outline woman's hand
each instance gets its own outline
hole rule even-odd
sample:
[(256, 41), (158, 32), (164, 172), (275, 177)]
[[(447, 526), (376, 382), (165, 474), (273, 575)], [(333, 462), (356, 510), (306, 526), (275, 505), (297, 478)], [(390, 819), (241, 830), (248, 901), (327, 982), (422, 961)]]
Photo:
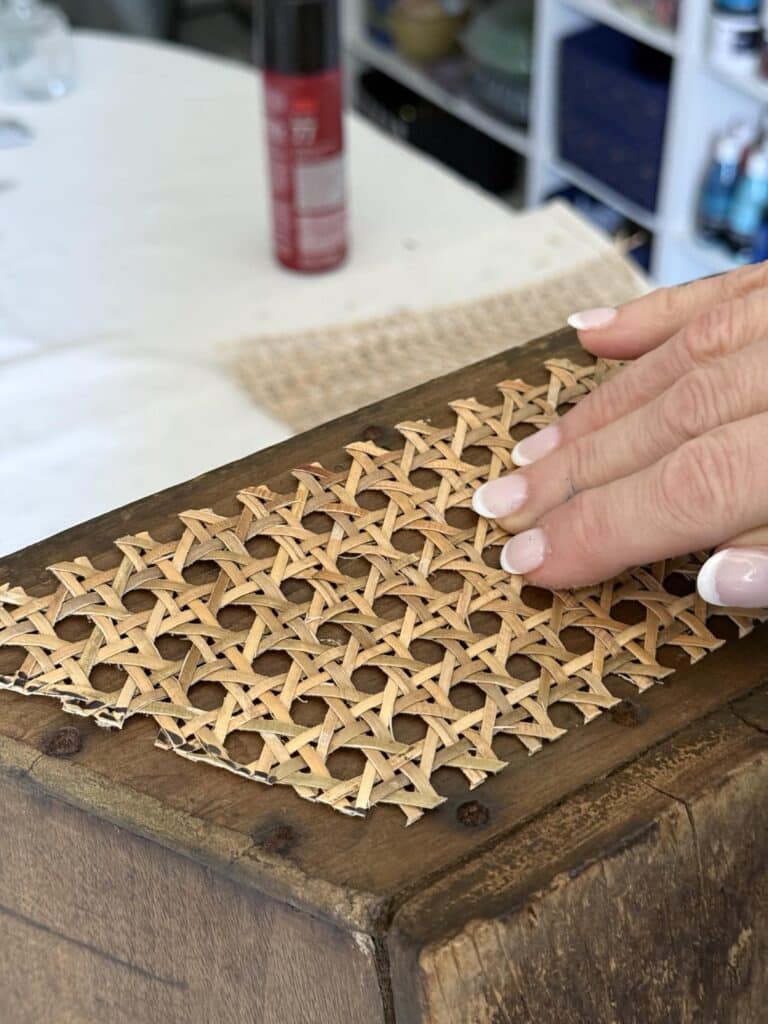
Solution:
[(568, 588), (602, 581), (626, 568), (718, 545), (719, 551), (701, 568), (698, 591), (711, 604), (746, 607), (768, 606), (768, 264), (759, 264), (676, 288), (662, 289), (617, 309), (588, 310), (569, 318), (586, 349), (601, 357), (636, 360), (585, 398), (556, 423), (517, 444), (512, 456), (520, 470), (481, 486), (474, 496), (474, 509), (516, 535), (504, 547), (500, 561), (505, 569), (549, 588)]

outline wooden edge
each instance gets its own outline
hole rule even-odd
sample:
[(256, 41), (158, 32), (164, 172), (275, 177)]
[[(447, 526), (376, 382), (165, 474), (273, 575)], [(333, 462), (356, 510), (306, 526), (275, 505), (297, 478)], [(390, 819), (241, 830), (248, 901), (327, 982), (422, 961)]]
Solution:
[(768, 761), (768, 686), (763, 685), (758, 691), (694, 723), (628, 766), (593, 784), (507, 835), (484, 853), (433, 882), (431, 886), (415, 894), (395, 913), (388, 939), (397, 1020), (403, 1024), (418, 1024), (435, 1019), (425, 1005), (427, 975), (442, 957), (454, 963), (459, 950), (474, 943), (474, 935), (483, 922), (512, 919), (527, 914), (534, 923), (537, 918), (537, 905), (596, 865), (651, 840), (667, 816), (684, 809), (690, 820), (693, 844), (700, 856), (690, 807), (701, 793), (725, 786), (729, 778)]
[(206, 822), (184, 812), (173, 809), (150, 796), (112, 782), (99, 773), (41, 753), (32, 747), (0, 735), (0, 774), (124, 829), (157, 843), (178, 854), (191, 858), (230, 878), (308, 914), (349, 929), (372, 934), (380, 916), (379, 903), (373, 895), (334, 886), (306, 873), (283, 858), (268, 853), (245, 834)]

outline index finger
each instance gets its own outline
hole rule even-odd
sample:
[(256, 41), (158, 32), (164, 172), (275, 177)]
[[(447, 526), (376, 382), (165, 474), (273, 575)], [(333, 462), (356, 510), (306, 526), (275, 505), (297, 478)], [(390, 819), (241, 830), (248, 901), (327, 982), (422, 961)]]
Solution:
[(606, 307), (578, 312), (568, 319), (569, 325), (577, 329), (581, 343), (589, 351), (598, 356), (620, 360), (634, 358), (661, 345), (696, 317), (725, 302), (731, 301), (768, 284), (768, 262), (739, 268), (727, 273), (701, 279), (682, 285), (655, 290), (616, 309)]
[(518, 443), (511, 454), (516, 465), (525, 466), (543, 458), (562, 446), (601, 428), (650, 402), (676, 381), (697, 368), (705, 367), (768, 336), (768, 290), (753, 290), (741, 299), (723, 303), (692, 319), (664, 345), (652, 350), (620, 370), (581, 400), (560, 419)]

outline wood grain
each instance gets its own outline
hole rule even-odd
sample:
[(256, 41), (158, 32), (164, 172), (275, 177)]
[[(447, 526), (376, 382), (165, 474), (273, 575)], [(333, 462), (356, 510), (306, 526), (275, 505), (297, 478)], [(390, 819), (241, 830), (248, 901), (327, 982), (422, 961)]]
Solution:
[(220, 874), (8, 779), (0, 779), (0, 946), (0, 1020), (8, 1024), (38, 1024), (40, 1020), (144, 1024), (219, 1021), (223, 1024), (316, 1024), (320, 1021), (382, 1024), (384, 1017), (373, 947), (369, 941), (238, 887)]
[[(554, 1020), (567, 1024), (601, 1021), (695, 1021), (732, 1024), (762, 1021), (768, 987), (768, 817), (763, 796), (768, 778), (768, 737), (730, 711), (721, 711), (688, 729), (605, 782), (598, 783), (515, 833), (412, 898), (396, 917), (390, 938), (397, 1020), (403, 1024), (523, 1024), (533, 1020)], [(768, 690), (749, 702), (768, 708)]]

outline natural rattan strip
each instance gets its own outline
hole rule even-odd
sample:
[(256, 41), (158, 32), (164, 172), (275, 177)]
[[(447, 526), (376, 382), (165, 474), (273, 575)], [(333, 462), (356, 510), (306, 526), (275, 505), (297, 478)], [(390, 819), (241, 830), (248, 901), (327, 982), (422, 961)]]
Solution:
[[(238, 494), (239, 514), (228, 518), (205, 509), (180, 514), (181, 539), (160, 543), (145, 533), (115, 541), (121, 555), (117, 568), (99, 569), (82, 557), (50, 568), (59, 585), (51, 595), (33, 598), (17, 587), (0, 588), (0, 648), (16, 648), (24, 660), (17, 673), (0, 684), (17, 692), (57, 697), (66, 710), (115, 727), (136, 713), (156, 718), (162, 747), (266, 783), (290, 786), (302, 796), (357, 815), (380, 803), (397, 804), (411, 822), (443, 800), (432, 779), (442, 766), (460, 770), (472, 788), (506, 765), (497, 748), (502, 735), (513, 736), (532, 753), (564, 732), (551, 718), (554, 704), (569, 704), (588, 721), (616, 702), (607, 681), (612, 674), (630, 681), (640, 690), (670, 673), (659, 661), (660, 648), (678, 647), (692, 662), (722, 643), (707, 627), (708, 610), (692, 585), (701, 557), (693, 556), (628, 573), (619, 579), (573, 593), (543, 595), (497, 568), (501, 532), (469, 511), (475, 486), (511, 468), (510, 451), (523, 426), (540, 427), (596, 385), (606, 368), (552, 360), (547, 384), (533, 387), (517, 379), (500, 383), (501, 403), (491, 408), (471, 399), (451, 403), (453, 425), (442, 428), (421, 420), (401, 424), (402, 448), (393, 452), (367, 442), (348, 445), (349, 467), (337, 473), (312, 464), (295, 470), (296, 490), (284, 495), (259, 485)], [(729, 611), (741, 634), (752, 628), (753, 616)], [(665, 587), (671, 574), (689, 586)]]

